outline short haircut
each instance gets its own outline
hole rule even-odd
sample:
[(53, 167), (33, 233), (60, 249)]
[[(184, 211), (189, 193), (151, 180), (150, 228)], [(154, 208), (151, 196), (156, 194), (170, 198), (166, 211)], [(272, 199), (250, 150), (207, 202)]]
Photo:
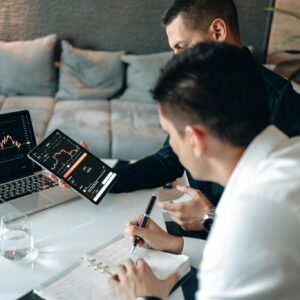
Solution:
[(265, 84), (251, 55), (245, 50), (226, 43), (206, 42), (186, 50), (176, 56), (164, 67), (153, 91), (154, 98), (159, 104), (162, 114), (173, 123), (179, 133), (183, 135), (185, 126), (190, 125), (201, 124), (207, 128), (209, 132), (216, 137), (233, 145), (247, 147), (254, 137), (270, 124), (269, 111)]
[(162, 18), (162, 25), (167, 26), (180, 14), (182, 15), (185, 25), (189, 28), (200, 30), (206, 33), (212, 21), (217, 18), (223, 19), (229, 28), (230, 28), (231, 32), (237, 36), (239, 36), (239, 28), (238, 15), (236, 7), (233, 0), (175, 0), (166, 12)]

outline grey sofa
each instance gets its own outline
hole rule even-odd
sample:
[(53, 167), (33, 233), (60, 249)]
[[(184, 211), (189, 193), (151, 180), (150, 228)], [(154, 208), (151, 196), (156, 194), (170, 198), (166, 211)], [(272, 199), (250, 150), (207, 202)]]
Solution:
[[(32, 39), (52, 33), (56, 33), (58, 37), (55, 50), (56, 60), (61, 56), (60, 40), (65, 39), (78, 47), (89, 49), (104, 49), (110, 51), (123, 51), (139, 54), (144, 54), (168, 51), (168, 47), (164, 31), (160, 24), (160, 16), (172, 1), (168, 0), (117, 0), (113, 1), (109, 0), (90, 1), (70, 0), (65, 1), (53, 0), (49, 1), (29, 0), (22, 1), (12, 0), (1, 3), (0, 12), (0, 40), (12, 41)], [(54, 94), (50, 96), (24, 94), (0, 96), (1, 113), (13, 110), (28, 109), (31, 113), (36, 136), (38, 140), (42, 139), (54, 129), (59, 128), (78, 141), (83, 140), (87, 141), (91, 149), (97, 156), (105, 158), (139, 159), (158, 150), (166, 136), (161, 130), (154, 102), (135, 99), (123, 99), (122, 94), (126, 88), (126, 83), (129, 79), (125, 78), (125, 84), (120, 92), (108, 99), (98, 98), (91, 99), (81, 98), (77, 99), (57, 100)], [(236, 0), (240, 16), (241, 33), (244, 44), (252, 46), (257, 60), (263, 62), (267, 46), (271, 15), (262, 9), (268, 4), (273, 4), (272, 0), (267, 1), (253, 0)]]
[[(58, 73), (55, 69), (53, 49), (57, 41), (55, 34), (30, 41), (0, 42), (0, 92), (7, 95), (0, 98), (1, 113), (25, 109), (30, 111), (37, 140), (40, 141), (54, 130), (58, 128), (79, 142), (85, 140), (94, 154), (103, 158), (138, 159), (154, 152), (160, 147), (166, 136), (160, 127), (155, 103), (150, 92), (158, 76), (160, 68), (172, 57), (172, 52), (166, 52), (150, 55), (125, 55), (124, 52), (94, 51), (74, 47), (64, 40), (62, 44), (62, 54), (60, 60)], [(124, 80), (126, 84), (124, 90)]]
[(133, 159), (138, 159), (144, 156), (155, 152), (161, 145), (165, 136), (160, 127), (155, 105), (154, 103), (138, 103), (115, 100), (107, 101), (84, 100), (64, 101), (56, 102), (55, 98), (47, 97), (4, 97), (0, 96), (0, 104), (2, 102), (1, 113), (25, 109), (30, 111), (37, 140), (40, 141), (57, 127), (78, 141), (84, 140), (88, 143), (92, 152), (99, 157), (106, 158)]

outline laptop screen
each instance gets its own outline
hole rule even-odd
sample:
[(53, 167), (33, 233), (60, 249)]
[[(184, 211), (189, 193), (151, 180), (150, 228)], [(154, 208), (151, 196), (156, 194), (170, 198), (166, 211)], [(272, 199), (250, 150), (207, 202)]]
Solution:
[(28, 152), (36, 146), (36, 142), (33, 130), (30, 116), (28, 111), (20, 111), (12, 113), (0, 114), (0, 181), (7, 181), (12, 179), (17, 176), (21, 176), (26, 173), (31, 173), (42, 169), (29, 159), (27, 157)]

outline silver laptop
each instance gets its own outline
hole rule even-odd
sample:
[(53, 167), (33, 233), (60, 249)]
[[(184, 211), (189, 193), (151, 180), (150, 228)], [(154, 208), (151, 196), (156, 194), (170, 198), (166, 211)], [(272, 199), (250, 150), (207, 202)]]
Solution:
[(51, 207), (79, 196), (74, 191), (65, 191), (47, 177), (40, 167), (27, 158), (28, 152), (36, 146), (36, 141), (29, 112), (27, 111), (19, 111), (10, 113), (0, 114), (0, 216), (15, 208), (27, 214), (33, 213)]

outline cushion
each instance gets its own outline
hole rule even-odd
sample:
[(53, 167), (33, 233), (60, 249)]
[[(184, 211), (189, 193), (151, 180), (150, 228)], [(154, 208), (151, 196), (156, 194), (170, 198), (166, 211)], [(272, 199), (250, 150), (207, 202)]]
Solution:
[(88, 144), (92, 153), (99, 157), (106, 158), (110, 157), (111, 140), (110, 117), (110, 106), (108, 101), (80, 100), (71, 100), (67, 101), (59, 101), (56, 105), (53, 116), (50, 121), (47, 129), (46, 136), (54, 130), (58, 128), (68, 135), (73, 139), (78, 142), (82, 140), (86, 141)]
[(128, 64), (127, 73), (127, 88), (124, 93), (120, 98), (129, 101), (153, 101), (152, 97), (151, 92), (159, 76), (160, 69), (170, 60), (173, 54), (172, 52), (165, 52), (161, 53), (144, 55), (124, 55), (122, 58), (123, 61)]
[(57, 99), (100, 99), (98, 98), (107, 99), (113, 97), (122, 88), (124, 77), (124, 67), (120, 58), (125, 52), (111, 52), (99, 51), (85, 50), (73, 47), (68, 42), (64, 41), (62, 43), (62, 49), (60, 73), (59, 80), (59, 90), (56, 96)]
[(0, 107), (1, 107), (5, 99), (5, 97), (0, 95)]
[(54, 95), (57, 89), (56, 76), (56, 71), (54, 67), (54, 48), (56, 41), (56, 35), (50, 35), (43, 38), (39, 38), (31, 41), (24, 41), (6, 42), (0, 41), (0, 93), (9, 96), (23, 95), (38, 96), (50, 96)]
[(156, 152), (160, 149), (166, 137), (166, 133), (162, 129), (159, 122), (157, 107), (154, 102), (137, 102), (122, 100), (111, 100), (111, 119), (112, 141), (112, 158), (125, 159), (140, 159)]

